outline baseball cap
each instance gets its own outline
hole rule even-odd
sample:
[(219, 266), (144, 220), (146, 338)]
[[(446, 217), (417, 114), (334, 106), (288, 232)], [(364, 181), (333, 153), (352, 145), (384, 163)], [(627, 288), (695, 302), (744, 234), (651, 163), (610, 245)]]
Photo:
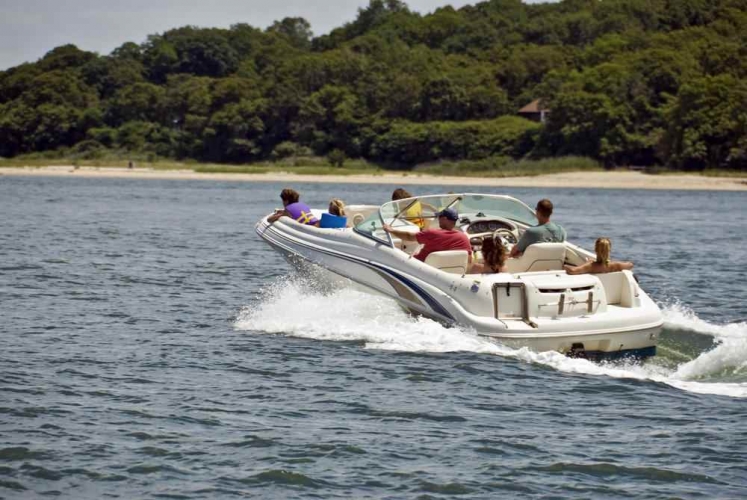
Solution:
[(438, 218), (439, 217), (443, 216), (453, 221), (457, 221), (459, 217), (457, 212), (455, 209), (451, 208), (446, 208), (436, 214)]

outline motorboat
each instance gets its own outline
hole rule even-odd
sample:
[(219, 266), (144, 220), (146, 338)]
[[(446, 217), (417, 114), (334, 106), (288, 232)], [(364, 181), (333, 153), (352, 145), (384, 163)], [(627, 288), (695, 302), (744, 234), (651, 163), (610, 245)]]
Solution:
[[(431, 318), (445, 324), (465, 327), (498, 343), (540, 351), (553, 351), (591, 359), (627, 357), (645, 358), (654, 355), (663, 322), (661, 310), (644, 291), (630, 271), (596, 274), (568, 275), (563, 264), (579, 265), (594, 257), (593, 253), (569, 242), (532, 244), (520, 257), (507, 260), (507, 272), (488, 274), (470, 274), (469, 259), (480, 262), (482, 241), (486, 237), (497, 238), (510, 249), (527, 228), (537, 224), (535, 212), (523, 202), (510, 196), (462, 193), (424, 196), (388, 202), (380, 206), (350, 205), (346, 207), (347, 227), (331, 230), (303, 224), (284, 216), (272, 223), (268, 223), (269, 214), (258, 221), (255, 228), (258, 235), (295, 265), (313, 265), (358, 284), (363, 289), (395, 299), (406, 311)], [(456, 228), (468, 235), (474, 252), (454, 250), (429, 253), (425, 261), (417, 260), (418, 244), (395, 237), (383, 230), (384, 223), (400, 231), (413, 232), (438, 227), (438, 213), (445, 208), (454, 208), (460, 216)], [(318, 218), (324, 211), (314, 210)]]

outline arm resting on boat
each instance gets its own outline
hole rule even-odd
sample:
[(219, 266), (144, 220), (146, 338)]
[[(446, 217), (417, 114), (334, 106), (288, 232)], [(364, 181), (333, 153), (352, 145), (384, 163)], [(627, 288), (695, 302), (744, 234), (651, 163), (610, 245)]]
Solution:
[(593, 261), (589, 261), (579, 266), (573, 266), (565, 265), (564, 268), (567, 274), (599, 274), (613, 272), (619, 272), (625, 270), (632, 270), (635, 265), (631, 262), (627, 262), (615, 261), (611, 262), (607, 265)]
[(272, 223), (279, 219), (280, 217), (285, 216), (289, 216), (290, 218), (290, 214), (284, 209), (280, 210), (276, 210), (275, 213), (268, 217), (267, 220), (270, 223)]
[(401, 239), (404, 241), (417, 241), (416, 237), (416, 233), (412, 233), (408, 231), (397, 230), (392, 228), (389, 224), (384, 224), (382, 227), (384, 231), (385, 231), (396, 237)]
[(591, 261), (578, 266), (564, 265), (564, 268), (567, 274), (571, 275), (582, 274), (586, 274), (591, 272), (592, 266), (593, 261)]

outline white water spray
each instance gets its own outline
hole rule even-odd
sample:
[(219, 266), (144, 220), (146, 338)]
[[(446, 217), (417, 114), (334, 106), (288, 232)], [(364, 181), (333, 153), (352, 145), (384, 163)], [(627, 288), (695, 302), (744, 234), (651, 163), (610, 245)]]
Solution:
[(288, 280), (275, 283), (262, 291), (258, 303), (243, 310), (235, 322), (235, 329), (323, 340), (344, 341), (363, 341), (366, 348), (410, 352), (428, 352), (439, 353), (460, 351), (496, 355), (549, 366), (562, 372), (657, 381), (689, 392), (747, 398), (747, 382), (723, 382), (724, 374), (747, 375), (747, 323), (716, 325), (699, 319), (693, 312), (676, 305), (664, 308), (665, 328), (713, 336), (719, 343), (715, 348), (673, 368), (666, 368), (655, 363), (636, 364), (629, 362), (605, 363), (600, 364), (581, 359), (572, 359), (556, 352), (537, 353), (525, 348), (517, 349), (497, 344), (470, 331), (458, 328), (447, 328), (436, 322), (423, 318), (416, 319), (408, 315), (392, 300), (347, 288), (340, 289), (327, 295), (315, 293), (303, 282)]

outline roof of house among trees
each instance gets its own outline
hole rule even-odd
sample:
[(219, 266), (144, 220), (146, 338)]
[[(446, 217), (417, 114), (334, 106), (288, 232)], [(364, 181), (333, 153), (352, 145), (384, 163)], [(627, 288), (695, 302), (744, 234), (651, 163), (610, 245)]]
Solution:
[(517, 112), (522, 113), (539, 113), (542, 111), (548, 111), (550, 110), (542, 106), (541, 105), (541, 99), (536, 99), (523, 107)]

